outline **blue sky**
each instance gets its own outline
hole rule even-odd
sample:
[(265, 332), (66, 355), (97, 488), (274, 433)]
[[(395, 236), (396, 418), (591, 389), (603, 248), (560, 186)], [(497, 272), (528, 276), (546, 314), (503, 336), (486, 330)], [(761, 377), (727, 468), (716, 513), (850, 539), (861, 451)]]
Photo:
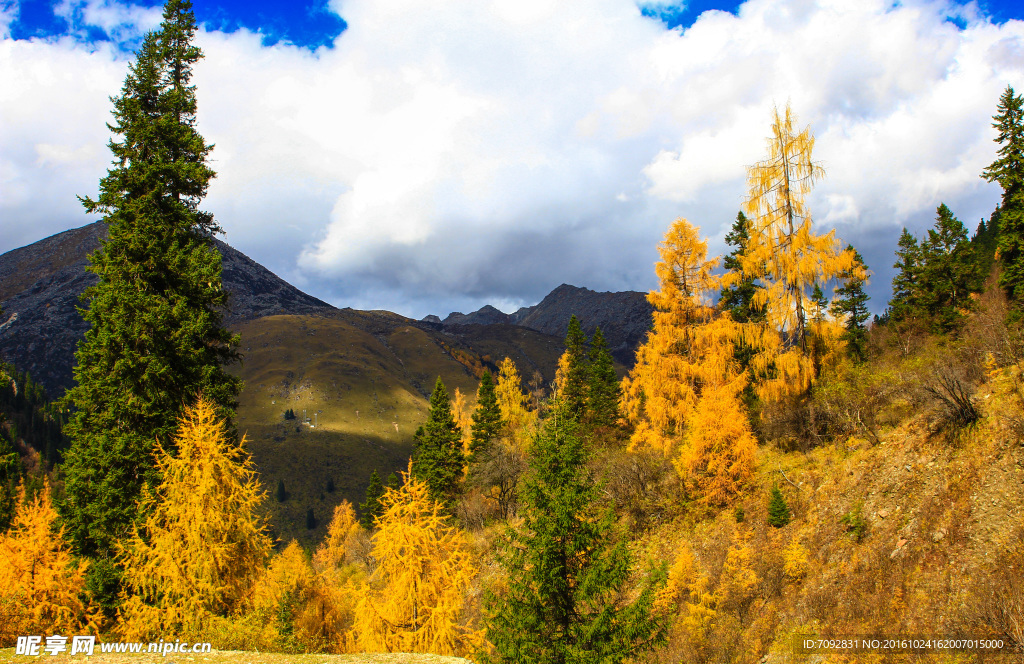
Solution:
[[(990, 115), (1007, 84), (1024, 91), (1024, 9), (1016, 2), (961, 3), (943, 0), (749, 0), (742, 4), (649, 2), (638, 8), (634, 0), (322, 0), (316, 3), (199, 1), (194, 3), (205, 59), (196, 67), (200, 132), (213, 144), (212, 165), (217, 173), (204, 204), (226, 231), (226, 240), (306, 291), (340, 306), (388, 309), (412, 316), (474, 310), (487, 302), (507, 311), (534, 303), (562, 282), (599, 290), (652, 289), (657, 246), (673, 219), (684, 215), (708, 237), (711, 254), (726, 252), (723, 240), (746, 194), (745, 167), (762, 158), (773, 107), (790, 103), (801, 125), (810, 125), (816, 137), (815, 154), (828, 173), (808, 198), (817, 227), (857, 246), (874, 272), (871, 306), (880, 312), (888, 297), (896, 239), (904, 225), (920, 237), (934, 221), (936, 206), (945, 202), (971, 230), (998, 204), (999, 188), (978, 176), (996, 154)], [(94, 195), (109, 162), (110, 99), (121, 87), (134, 44), (160, 21), (160, 3), (116, 0), (0, 1), (0, 253), (90, 221), (75, 196)]]
[[(333, 11), (324, 0), (313, 2), (295, 2), (230, 0), (215, 2), (199, 0), (193, 3), (197, 20), (209, 29), (230, 32), (243, 28), (262, 34), (264, 44), (272, 45), (282, 41), (312, 49), (331, 45), (347, 26), (343, 18)], [(71, 22), (59, 6), (67, 0), (18, 0), (18, 17), (11, 24), (11, 35), (17, 39), (59, 36), (71, 32)], [(643, 14), (661, 21), (668, 29), (689, 28), (704, 11), (715, 10), (736, 13), (741, 3), (698, 0), (684, 3), (666, 2), (640, 3)], [(1012, 0), (985, 0), (981, 2), (955, 2), (954, 6), (974, 7), (997, 22), (1024, 18), (1024, 5)], [(93, 28), (84, 37), (90, 40), (103, 40), (108, 38), (101, 29)], [(134, 4), (146, 7), (159, 7), (163, 3), (153, 0), (143, 0)], [(958, 17), (951, 15), (950, 20), (959, 23)]]

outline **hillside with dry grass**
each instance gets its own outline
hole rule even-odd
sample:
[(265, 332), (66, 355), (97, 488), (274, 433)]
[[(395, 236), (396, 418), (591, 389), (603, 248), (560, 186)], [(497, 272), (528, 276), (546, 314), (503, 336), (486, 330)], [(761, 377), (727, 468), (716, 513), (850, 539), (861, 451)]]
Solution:
[[(458, 388), (473, 407), (479, 374), (485, 367), (496, 372), (495, 362), (507, 356), (536, 374), (539, 385), (552, 379), (561, 349), (559, 340), (525, 328), (502, 326), (498, 330), (475, 326), (456, 338), (391, 313), (343, 310), (332, 316), (270, 316), (238, 325), (243, 341), (243, 361), (236, 371), (246, 384), (239, 402), (237, 426), (245, 434), (267, 494), (274, 497), (279, 480), (284, 483), (287, 499), (267, 501), (275, 534), (285, 542), (295, 537), (310, 547), (324, 538), (332, 511), (343, 499), (359, 504), (374, 469), (383, 477), (405, 468), (412, 450), (413, 434), (426, 418), (428, 396), (439, 375), (452, 393)], [(306, 515), (311, 508), (317, 524), (307, 529)], [(294, 421), (283, 417), (289, 408), (297, 415)]]

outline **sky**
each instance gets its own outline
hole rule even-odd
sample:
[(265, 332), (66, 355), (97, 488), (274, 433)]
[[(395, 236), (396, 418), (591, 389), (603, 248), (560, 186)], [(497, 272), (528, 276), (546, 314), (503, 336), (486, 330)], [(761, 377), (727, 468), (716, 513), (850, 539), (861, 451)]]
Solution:
[[(874, 274), (869, 289), (873, 311), (882, 312), (890, 293), (895, 244), (903, 226), (920, 237), (934, 223), (936, 207), (945, 202), (971, 231), (998, 205), (1001, 190), (978, 176), (997, 156), (992, 122), (999, 96), (1008, 85), (1024, 92), (1024, 8), (1017, 3), (940, 0), (749, 0), (743, 3), (574, 0), (321, 0), (312, 3), (194, 0), (204, 60), (195, 68), (199, 131), (214, 147), (210, 164), (217, 172), (203, 205), (225, 230), (224, 240), (305, 291), (338, 306), (390, 310), (412, 317), (474, 311), (487, 303), (509, 312), (535, 303), (561, 282), (603, 291), (656, 289), (657, 247), (674, 218), (685, 217), (708, 237), (711, 256), (728, 252), (724, 239), (746, 195), (745, 167), (765, 158), (773, 108), (790, 104), (800, 127), (810, 126), (816, 138), (813, 156), (827, 171), (807, 199), (816, 227), (858, 247)], [(0, 0), (0, 253), (91, 222), (75, 196), (94, 196), (110, 162), (110, 112), (141, 36), (160, 23), (160, 3), (110, 0)]]

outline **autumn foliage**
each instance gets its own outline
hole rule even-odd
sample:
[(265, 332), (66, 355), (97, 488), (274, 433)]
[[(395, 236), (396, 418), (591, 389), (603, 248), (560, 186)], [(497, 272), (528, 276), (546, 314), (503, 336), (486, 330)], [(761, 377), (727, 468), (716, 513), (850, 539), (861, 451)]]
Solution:
[(146, 519), (123, 546), (121, 556), (126, 572), (126, 591), (121, 619), (124, 632), (130, 638), (146, 638), (164, 633), (187, 635), (201, 633), (209, 618), (229, 615), (243, 608), (250, 599), (253, 585), (268, 559), (271, 543), (257, 509), (264, 497), (244, 445), (229, 441), (222, 421), (217, 418), (214, 404), (203, 397), (181, 417), (174, 443), (178, 453), (172, 456), (164, 447), (158, 446), (157, 466), (163, 479), (153, 494), (146, 498), (151, 505)]
[(638, 351), (635, 367), (623, 383), (622, 411), (635, 428), (630, 443), (632, 449), (653, 449), (670, 458), (698, 498), (711, 505), (727, 502), (753, 473), (755, 442), (739, 397), (748, 380), (735, 357), (734, 348), (740, 329), (730, 316), (721, 313), (710, 302), (710, 294), (719, 288), (722, 280), (712, 273), (719, 260), (707, 258), (707, 243), (699, 238), (697, 229), (681, 218), (673, 224), (659, 250), (662, 259), (656, 266), (661, 288), (649, 294), (648, 299), (656, 307), (653, 330)]
[(16, 637), (27, 634), (88, 633), (97, 629), (97, 613), (82, 600), (87, 562), (73, 559), (64, 536), (64, 527), (55, 527), (57, 513), (53, 507), (48, 483), (44, 483), (42, 490), (33, 498), (28, 498), (22, 484), (14, 522), (8, 532), (0, 536), (0, 647), (13, 646)]
[(384, 510), (373, 538), (372, 556), (378, 564), (364, 589), (356, 611), (354, 627), (360, 649), (372, 652), (426, 652), (444, 655), (462, 655), (472, 651), (482, 643), (482, 634), (459, 621), (465, 605), (467, 588), (476, 574), (476, 564), (464, 534), (448, 520), (440, 504), (430, 499), (426, 484), (405, 473), (404, 482), (399, 489), (387, 489), (382, 500)]
[(823, 315), (813, 316), (815, 288), (824, 293), (827, 286), (844, 275), (863, 280), (867, 278), (863, 266), (857, 266), (853, 249), (842, 250), (833, 230), (823, 235), (813, 232), (811, 215), (805, 201), (814, 183), (825, 175), (822, 167), (811, 159), (814, 140), (809, 127), (798, 133), (793, 129), (794, 117), (788, 105), (783, 116), (775, 109), (771, 136), (767, 139), (768, 157), (748, 168), (748, 197), (744, 205), (751, 221), (750, 236), (746, 249), (739, 257), (741, 270), (726, 275), (726, 285), (738, 285), (744, 278), (759, 280), (763, 287), (754, 291), (753, 306), (765, 312), (764, 320), (746, 323), (740, 329), (745, 343), (756, 350), (750, 364), (754, 374), (762, 376), (756, 388), (763, 399), (772, 400), (806, 392), (817, 377), (822, 364), (843, 348), (843, 325)]

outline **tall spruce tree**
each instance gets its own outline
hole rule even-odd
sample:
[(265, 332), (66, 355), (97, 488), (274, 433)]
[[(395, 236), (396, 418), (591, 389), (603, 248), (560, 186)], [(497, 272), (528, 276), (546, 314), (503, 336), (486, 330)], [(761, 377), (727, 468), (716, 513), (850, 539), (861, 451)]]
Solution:
[(981, 284), (974, 252), (967, 238), (967, 231), (963, 224), (944, 203), (937, 207), (936, 222), (921, 245), (922, 259), (921, 277), (923, 284), (922, 293), (933, 331), (946, 333), (958, 329), (964, 320), (962, 312), (971, 308), (970, 294), (979, 290)]
[(736, 322), (741, 323), (764, 320), (764, 308), (754, 304), (755, 296), (762, 287), (755, 278), (744, 273), (742, 269), (742, 257), (745, 256), (750, 242), (750, 220), (740, 211), (730, 231), (725, 237), (726, 244), (735, 248), (723, 260), (723, 266), (726, 270), (739, 274), (739, 278), (730, 285), (723, 288), (721, 292), (720, 305), (724, 311), (728, 311)]
[(497, 399), (494, 381), (489, 370), (485, 370), (479, 384), (477, 398), (477, 406), (472, 416), (470, 451), (470, 463), (474, 462), (478, 456), (488, 448), (500, 432), (502, 425), (501, 412)]
[(412, 473), (419, 480), (426, 483), (432, 499), (450, 507), (458, 493), (465, 462), (461, 440), (461, 432), (454, 419), (448, 393), (439, 376), (430, 399), (430, 407), (427, 422), (416, 431), (414, 438), (414, 450), (412, 464)]
[(578, 318), (573, 314), (570, 319), (565, 340), (564, 369), (565, 373), (561, 396), (564, 400), (567, 410), (577, 421), (581, 421), (585, 415), (587, 403), (588, 368), (587, 338), (583, 332)]
[(998, 249), (1003, 268), (1000, 283), (1010, 298), (1019, 303), (1024, 302), (1024, 98), (1020, 95), (1015, 95), (1012, 87), (1008, 86), (999, 100), (993, 126), (998, 132), (995, 141), (1000, 144), (999, 157), (983, 171), (982, 177), (989, 181), (997, 181), (1004, 190), (999, 212)]
[(904, 227), (899, 238), (896, 254), (897, 259), (893, 266), (897, 271), (892, 283), (892, 295), (889, 302), (888, 317), (891, 321), (898, 323), (914, 321), (925, 316), (921, 300), (922, 278), (922, 253), (917, 238)]
[(492, 663), (543, 664), (613, 664), (635, 656), (665, 639), (665, 623), (652, 612), (653, 599), (665, 575), (654, 572), (632, 603), (622, 600), (632, 564), (625, 541), (614, 536), (615, 511), (598, 507), (599, 491), (587, 467), (589, 454), (576, 432), (578, 424), (563, 401), (557, 399), (541, 433), (533, 441), (529, 474), (522, 489), (522, 527), (508, 529), (508, 545), (500, 550), (501, 563), (509, 575), (507, 587), (501, 594), (486, 593), (487, 636), (495, 651), (484, 660)]
[(846, 249), (854, 252), (855, 269), (845, 272), (840, 278), (844, 284), (837, 289), (838, 297), (831, 307), (832, 314), (837, 318), (845, 320), (844, 325), (846, 331), (844, 336), (847, 346), (847, 352), (855, 361), (862, 362), (866, 360), (867, 329), (866, 324), (870, 313), (867, 307), (868, 296), (864, 290), (867, 278), (861, 278), (860, 274), (867, 274), (868, 269), (861, 256), (851, 244)]
[(118, 575), (110, 562), (117, 542), (127, 536), (140, 515), (137, 507), (143, 486), (159, 481), (152, 454), (155, 441), (173, 448), (172, 434), (182, 409), (200, 393), (213, 403), (219, 418), (231, 418), (241, 382), (224, 371), (223, 364), (237, 359), (237, 339), (223, 327), (221, 312), (228, 298), (222, 287), (220, 257), (212, 238), (220, 230), (210, 214), (198, 209), (214, 173), (206, 164), (211, 148), (195, 129), (196, 109), (195, 87), (191, 85), (192, 67), (203, 55), (191, 42), (197, 26), (188, 0), (167, 0), (160, 29), (144, 38), (118, 98), (112, 98), (115, 123), (108, 127), (121, 140), (110, 140), (114, 163), (100, 183), (99, 199), (80, 198), (88, 212), (102, 212), (110, 235), (90, 257), (90, 269), (100, 281), (84, 293), (82, 314), (90, 326), (76, 353), (75, 384), (64, 398), (75, 410), (66, 428), (71, 442), (65, 465), (67, 498), (61, 510), (77, 552), (98, 559), (90, 569), (90, 587), (110, 601)]
[(613, 360), (600, 327), (597, 327), (592, 338), (589, 359), (589, 375), (587, 397), (587, 414), (586, 421), (591, 427), (614, 427), (620, 416), (618, 404), (621, 394), (620, 383), (614, 367)]

